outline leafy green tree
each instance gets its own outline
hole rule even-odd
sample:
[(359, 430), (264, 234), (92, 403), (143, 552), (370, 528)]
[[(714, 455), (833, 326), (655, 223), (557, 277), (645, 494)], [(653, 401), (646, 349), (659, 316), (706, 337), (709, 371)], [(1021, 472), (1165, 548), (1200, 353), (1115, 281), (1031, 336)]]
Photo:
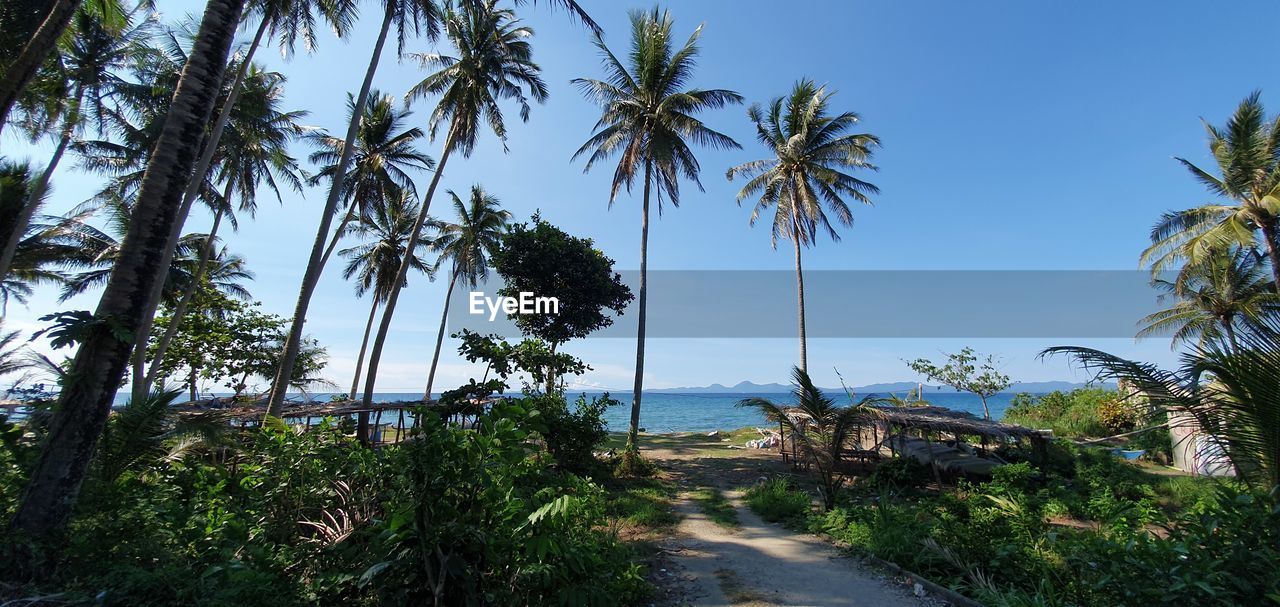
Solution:
[[(493, 257), (494, 266), (506, 283), (498, 294), (517, 299), (522, 292), (532, 293), (537, 297), (556, 297), (559, 310), (553, 314), (516, 315), (513, 320), (523, 333), (545, 341), (553, 354), (567, 340), (584, 337), (597, 330), (610, 326), (614, 320), (608, 313), (621, 314), (633, 298), (630, 290), (613, 269), (613, 261), (596, 248), (592, 240), (571, 236), (535, 215), (531, 224), (517, 224), (505, 235)], [(555, 391), (556, 372), (545, 373), (547, 394)]]
[(456, 223), (437, 221), (431, 225), (435, 232), (432, 248), (439, 256), (435, 267), (445, 264), (450, 266), (449, 283), (423, 400), (430, 401), (448, 315), (450, 299), (456, 283), (460, 280), (473, 288), (488, 275), (489, 257), (497, 249), (500, 239), (507, 228), (510, 213), (502, 209), (497, 198), (489, 194), (479, 185), (473, 185), (466, 204), (451, 190), (447, 191), (458, 219)]
[[(521, 120), (528, 120), (530, 108), (528, 96), (539, 102), (546, 100), (547, 88), (540, 75), (541, 68), (532, 61), (532, 48), (527, 40), (534, 32), (521, 24), (511, 10), (497, 7), (497, 0), (477, 0), (447, 8), (444, 20), (445, 35), (459, 55), (454, 57), (437, 54), (414, 55), (424, 68), (441, 68), (413, 86), (406, 95), (406, 101), (433, 95), (441, 96), (429, 120), (429, 131), (434, 139), (441, 125), (448, 124), (440, 159), (424, 197), (421, 209), (411, 235), (409, 249), (414, 248), (425, 224), (433, 197), (447, 162), (455, 151), (469, 158), (485, 122), (505, 148), (507, 133), (499, 100), (512, 99), (519, 105)], [(402, 281), (409, 268), (407, 261), (401, 265), (386, 304), (370, 356), (363, 396), (365, 406), (372, 404), (380, 358), (394, 313)]]
[(807, 370), (807, 355), (804, 289), (801, 255), (802, 246), (813, 246), (821, 229), (837, 242), (841, 238), (828, 217), (828, 212), (842, 225), (851, 226), (854, 218), (844, 198), (871, 205), (868, 195), (878, 193), (876, 186), (852, 176), (847, 171), (855, 169), (876, 169), (869, 161), (873, 148), (880, 144), (876, 135), (848, 132), (859, 120), (859, 116), (851, 111), (832, 116), (829, 110), (830, 93), (810, 80), (803, 79), (795, 83), (789, 96), (774, 98), (767, 109), (756, 103), (748, 111), (748, 116), (755, 125), (758, 139), (771, 154), (771, 158), (749, 162), (729, 169), (726, 175), (730, 181), (739, 174), (749, 179), (737, 196), (738, 204), (750, 197), (758, 197), (750, 219), (752, 225), (765, 213), (773, 208), (772, 245), (776, 248), (779, 236), (794, 243), (797, 283), (800, 354), (799, 368)]
[(970, 347), (965, 347), (958, 353), (946, 354), (947, 362), (942, 366), (921, 357), (907, 363), (912, 370), (927, 377), (930, 381), (938, 381), (959, 391), (973, 393), (981, 399), (984, 412), (984, 419), (991, 419), (987, 399), (1011, 385), (1010, 378), (998, 370), (994, 356), (979, 357)]
[(80, 343), (49, 425), (48, 437), (32, 468), (29, 482), (11, 524), (11, 531), (40, 538), (56, 535), (64, 528), (110, 410), (134, 344), (133, 337), (150, 313), (149, 304), (168, 270), (174, 232), (180, 232), (179, 209), (222, 78), (244, 0), (208, 0), (196, 44), (173, 95), (161, 137), (157, 143), (131, 213), (130, 225), (114, 270), (93, 315), (98, 327), (117, 326), (119, 331), (95, 329)]
[[(357, 298), (369, 292), (372, 303), (358, 357), (349, 397), (355, 399), (365, 353), (377, 309), (390, 292), (398, 270), (408, 250), (408, 244), (418, 209), (412, 193), (403, 190), (396, 197), (382, 198), (374, 204), (367, 217), (363, 217), (355, 230), (357, 234), (367, 239), (364, 243), (343, 250), (338, 253), (349, 260), (343, 274), (346, 279), (355, 279)], [(430, 276), (434, 270), (423, 257), (431, 243), (420, 240), (410, 261), (414, 269)]]
[(1273, 288), (1280, 289), (1280, 239), (1280, 120), (1267, 119), (1258, 90), (1242, 101), (1227, 124), (1221, 128), (1205, 123), (1210, 149), (1220, 174), (1215, 175), (1182, 158), (1176, 158), (1213, 194), (1227, 200), (1223, 203), (1206, 205), (1182, 211), (1166, 213), (1151, 231), (1152, 245), (1142, 253), (1141, 264), (1150, 266), (1153, 273), (1165, 270), (1184, 259), (1194, 264), (1202, 262), (1216, 251), (1236, 247), (1253, 247), (1258, 242), (1254, 232), (1260, 232), (1262, 245), (1272, 262)]
[[(180, 378), (186, 386), (191, 400), (197, 400), (200, 385), (204, 382), (216, 383), (238, 395), (247, 389), (251, 378), (271, 378), (278, 360), (278, 346), (284, 337), (285, 321), (279, 316), (263, 313), (258, 302), (248, 303), (228, 297), (206, 284), (196, 291), (189, 314), (174, 335), (158, 369), (158, 381)], [(315, 366), (324, 367), (324, 352), (312, 344), (312, 352), (298, 360), (306, 364), (294, 370), (293, 379), (296, 383), (314, 374)], [(156, 322), (157, 327), (166, 328), (173, 320), (173, 310), (163, 309)], [(154, 337), (150, 347), (152, 355), (157, 348), (159, 337)]]
[(594, 42), (603, 58), (606, 75), (603, 80), (580, 78), (573, 80), (587, 98), (603, 109), (592, 136), (574, 153), (574, 159), (587, 154), (586, 170), (616, 154), (620, 157), (611, 183), (610, 206), (622, 188), (630, 192), (638, 173), (642, 180), (641, 249), (637, 309), (637, 351), (628, 450), (636, 451), (642, 395), (647, 293), (647, 262), (650, 198), (656, 186), (660, 212), (663, 195), (673, 206), (680, 204), (679, 178), (691, 179), (701, 189), (699, 180), (700, 165), (689, 146), (689, 142), (717, 149), (736, 149), (741, 147), (731, 138), (707, 127), (696, 117), (698, 113), (742, 102), (740, 94), (729, 90), (688, 88), (696, 62), (701, 26), (677, 49), (673, 48), (672, 16), (656, 7), (650, 12), (630, 12), (632, 40), (627, 65), (611, 52), (599, 34)]
[[(301, 346), (302, 331), (311, 299), (327, 259), (325, 253), (329, 239), (333, 217), (337, 212), (346, 184), (339, 176), (345, 176), (356, 149), (355, 142), (370, 94), (373, 79), (392, 25), (397, 27), (397, 56), (403, 55), (404, 45), (407, 36), (425, 33), (430, 41), (435, 41), (439, 31), (441, 18), (440, 7), (432, 0), (382, 0), (383, 20), (360, 88), (351, 111), (339, 158), (335, 164), (330, 185), (299, 292), (298, 300), (291, 321), (291, 326), (280, 357), (281, 369), (292, 368)], [(268, 415), (278, 416), (287, 390), (287, 373), (278, 373), (269, 398)], [(353, 10), (355, 3), (337, 3)], [(349, 10), (342, 12), (347, 15), (353, 14)]]
[(1237, 344), (1236, 332), (1242, 327), (1257, 326), (1264, 318), (1280, 312), (1280, 296), (1275, 293), (1266, 265), (1252, 249), (1237, 249), (1230, 252), (1220, 251), (1196, 263), (1187, 263), (1175, 280), (1155, 279), (1151, 284), (1164, 293), (1162, 299), (1173, 300), (1171, 306), (1142, 318), (1138, 338), (1173, 330), (1173, 345), (1198, 338), (1202, 345), (1207, 341), (1222, 338), (1234, 349)]

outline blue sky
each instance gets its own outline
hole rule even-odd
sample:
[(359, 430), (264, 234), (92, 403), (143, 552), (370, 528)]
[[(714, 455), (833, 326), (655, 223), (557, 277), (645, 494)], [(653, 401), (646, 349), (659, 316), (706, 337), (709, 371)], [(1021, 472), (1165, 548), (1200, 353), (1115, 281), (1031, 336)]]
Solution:
[[(1206, 202), (1209, 196), (1171, 158), (1176, 155), (1209, 164), (1200, 116), (1221, 124), (1244, 96), (1257, 87), (1272, 101), (1274, 44), (1265, 36), (1228, 34), (1224, 24), (1272, 23), (1280, 16), (1280, 5), (1261, 2), (817, 2), (798, 7), (774, 2), (725, 0), (677, 3), (671, 8), (681, 37), (705, 23), (696, 87), (732, 88), (754, 102), (784, 94), (796, 79), (805, 75), (836, 89), (833, 106), (862, 114), (864, 130), (880, 135), (879, 173), (862, 175), (882, 188), (873, 207), (855, 208), (856, 222), (839, 243), (823, 241), (805, 255), (808, 269), (1133, 269), (1157, 214)], [(519, 11), (536, 32), (532, 45), (552, 94), (525, 125), (508, 105), (509, 153), (487, 136), (470, 159), (451, 159), (442, 186), (459, 190), (480, 182), (522, 220), (535, 210), (570, 233), (590, 237), (625, 270), (639, 266), (639, 200), (624, 195), (609, 209), (609, 166), (585, 174), (569, 157), (589, 134), (598, 112), (568, 82), (602, 74), (587, 31), (542, 1)], [(651, 269), (791, 269), (790, 251), (770, 249), (768, 229), (747, 227), (750, 208), (735, 205), (736, 186), (722, 176), (729, 166), (762, 157), (743, 105), (706, 114), (706, 124), (739, 139), (743, 151), (699, 151), (705, 193), (687, 183), (680, 208), (667, 210), (650, 230)], [(971, 346), (1002, 357), (1005, 371), (1017, 380), (1086, 379), (1064, 361), (1039, 361), (1034, 353), (1062, 339), (813, 339), (809, 345), (809, 366), (821, 385), (835, 385), (837, 368), (850, 384), (916, 379), (900, 360)], [(250, 289), (271, 313), (289, 315), (326, 192), (317, 188), (286, 194), (283, 206), (263, 201), (257, 218), (226, 239), (258, 275)], [(797, 354), (794, 339), (660, 339), (647, 344), (646, 385), (657, 387), (785, 380)], [(322, 36), (317, 52), (284, 62), (272, 48), (258, 58), (288, 76), (286, 108), (310, 111), (305, 123), (342, 133), (346, 92), (358, 88), (377, 29), (375, 4), (364, 2), (364, 17), (348, 41)], [(422, 389), (445, 287), (419, 278), (403, 294), (384, 359), (380, 391)], [(330, 377), (348, 386), (367, 309), (331, 263), (313, 301), (306, 330), (330, 349)], [(634, 339), (590, 339), (565, 346), (596, 368), (582, 382), (605, 387), (630, 387), (634, 361)], [(57, 172), (49, 211), (61, 212), (86, 199), (99, 187), (99, 178), (76, 171), (73, 161)], [(11, 305), (5, 328), (32, 329), (38, 316), (56, 310), (93, 308), (97, 294), (57, 305), (54, 294), (42, 290), (27, 307)], [(1167, 340), (1070, 340), (1166, 365), (1176, 360)], [(609, 45), (621, 52), (629, 40), (625, 3), (584, 0), (583, 4), (604, 27)], [(398, 62), (388, 47), (374, 86), (399, 96), (424, 75), (411, 61)], [(473, 370), (447, 343), (437, 386), (464, 382)], [(5, 154), (45, 162), (51, 145), (28, 146), (9, 134), (4, 139)], [(210, 217), (197, 210), (187, 222), (187, 231), (207, 229)], [(190, 9), (184, 2), (159, 2), (168, 19)], [(937, 299), (944, 314), (947, 295), (922, 288), (912, 296)], [(424, 125), (431, 103), (419, 101), (412, 120)], [(406, 50), (427, 53), (432, 45), (417, 39)], [(436, 141), (422, 148), (437, 157)]]

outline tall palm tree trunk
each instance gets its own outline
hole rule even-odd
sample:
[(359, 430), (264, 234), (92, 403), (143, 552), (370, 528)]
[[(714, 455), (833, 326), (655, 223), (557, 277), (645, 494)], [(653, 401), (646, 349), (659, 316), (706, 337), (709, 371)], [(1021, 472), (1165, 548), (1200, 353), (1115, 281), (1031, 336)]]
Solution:
[(331, 256), (344, 233), (349, 223), (354, 220), (356, 216), (356, 212), (353, 206), (344, 216), (343, 220), (339, 224), (328, 244), (321, 259), (321, 266), (327, 265), (328, 260)]
[(289, 386), (294, 365), (300, 349), (302, 333), (310, 301), (323, 269), (322, 261), (332, 222), (342, 191), (342, 179), (354, 153), (354, 141), (358, 133), (360, 121), (394, 15), (395, 2), (387, 2), (386, 10), (379, 34), (352, 112), (344, 142), (343, 150), (333, 174), (333, 178), (306, 270), (304, 275), (291, 325), (270, 394), (267, 415), (279, 416), (282, 409), (285, 394)]
[(41, 173), (35, 184), (31, 187), (25, 204), (19, 213), (0, 254), (0, 280), (7, 276), (18, 247), (43, 195), (47, 190), (52, 176), (69, 145), (80, 116), (79, 108), (83, 93), (82, 88), (78, 84), (71, 100), (70, 108), (64, 122), (59, 141), (49, 162)]
[(642, 225), (638, 295), (636, 367), (633, 390), (633, 399), (626, 447), (628, 451), (638, 451), (638, 436), (643, 386), (647, 293), (647, 244), (649, 228), (649, 214), (652, 174), (652, 160), (646, 158), (642, 210)]
[(799, 367), (801, 371), (807, 372), (807, 338), (805, 304), (804, 282), (802, 265), (801, 244), (798, 234), (793, 234), (793, 239), (795, 246), (795, 262), (797, 279), (798, 313), (799, 357)]
[(430, 367), (423, 399), (424, 401), (430, 401), (434, 382), (434, 378), (436, 373), (447, 321), (451, 296), (457, 280), (457, 269), (455, 264), (454, 272), (451, 275), (437, 336), (434, 353)]
[[(268, 21), (264, 19), (260, 25), (243, 61), (238, 68), (227, 97), (209, 133), (204, 137), (200, 155), (191, 173), (184, 192), (178, 218), (171, 231), (165, 258), (166, 267), (170, 263), (185, 222), (202, 188), (226, 125), (237, 101), (253, 57), (267, 29)], [(151, 388), (145, 368), (146, 358), (145, 354), (156, 312), (162, 299), (164, 281), (155, 286), (147, 305), (147, 313), (143, 318), (143, 323), (135, 335), (135, 351), (133, 361), (132, 396), (139, 401), (146, 398)]]
[[(410, 234), (410, 238), (406, 245), (405, 254), (387, 297), (379, 327), (369, 359), (369, 363), (362, 401), (364, 408), (371, 407), (381, 355), (394, 313), (398, 297), (414, 257), (414, 253), (434, 195), (446, 165), (450, 157), (458, 126), (455, 118), (444, 143), (443, 151)], [(358, 418), (357, 437), (363, 441), (368, 439), (368, 413), (361, 413)]]
[(1273, 275), (1274, 287), (1279, 294), (1280, 292), (1280, 234), (1275, 221), (1261, 221), (1260, 226), (1270, 259), (1270, 264)]
[(373, 324), (380, 301), (375, 293), (371, 298), (373, 300), (360, 348), (349, 396), (351, 400), (355, 399), (359, 384), (364, 359)]
[[(170, 322), (159, 342), (145, 375), (144, 391), (148, 393), (154, 384), (162, 362), (173, 339), (176, 335), (213, 255), (217, 233), (224, 213), (220, 210), (215, 213), (212, 225), (196, 268), (180, 299), (174, 308)], [(229, 181), (224, 190), (224, 199), (229, 201), (232, 194), (234, 182)]]
[(1232, 352), (1239, 352), (1239, 349), (1233, 323), (1233, 319), (1230, 315), (1220, 320), (1228, 339), (1228, 343)]
[(47, 431), (47, 437), (31, 471), (29, 481), (10, 525), (14, 531), (37, 537), (56, 537), (65, 527), (93, 453), (106, 422), (133, 345), (132, 334), (140, 328), (152, 288), (167, 274), (166, 251), (172, 226), (179, 221), (182, 194), (191, 177), (202, 137), (218, 93), (230, 48), (245, 0), (208, 0), (200, 30), (178, 84), (160, 136), (143, 177), (120, 253), (93, 317), (95, 324), (79, 345)]
[(8, 115), (23, 91), (37, 73), (41, 65), (55, 50), (58, 40), (66, 29), (80, 4), (80, 0), (50, 0), (42, 3), (48, 7), (42, 13), (45, 17), (30, 39), (0, 77), (0, 133), (6, 123)]

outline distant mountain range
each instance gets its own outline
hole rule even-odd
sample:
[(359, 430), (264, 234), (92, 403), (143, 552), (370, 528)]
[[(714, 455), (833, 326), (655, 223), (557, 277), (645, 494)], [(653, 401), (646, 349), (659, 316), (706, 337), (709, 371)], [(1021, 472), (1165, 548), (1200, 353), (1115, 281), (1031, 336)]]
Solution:
[[(708, 386), (646, 389), (651, 393), (699, 394), (720, 393), (739, 394), (759, 394), (788, 393), (792, 390), (791, 386), (777, 383), (759, 384), (748, 381), (743, 381), (731, 386), (715, 383)], [(1015, 383), (1002, 392), (1009, 393), (1027, 392), (1034, 393), (1044, 393), (1056, 391), (1067, 391), (1086, 386), (1086, 383), (1059, 381)], [(853, 392), (859, 394), (901, 392), (915, 389), (919, 382), (892, 382), (866, 385), (850, 388)], [(924, 389), (925, 393), (956, 393), (952, 387), (925, 384)], [(1093, 386), (1111, 389), (1115, 389), (1115, 384), (1098, 383)], [(822, 388), (825, 392), (841, 392), (843, 388)]]

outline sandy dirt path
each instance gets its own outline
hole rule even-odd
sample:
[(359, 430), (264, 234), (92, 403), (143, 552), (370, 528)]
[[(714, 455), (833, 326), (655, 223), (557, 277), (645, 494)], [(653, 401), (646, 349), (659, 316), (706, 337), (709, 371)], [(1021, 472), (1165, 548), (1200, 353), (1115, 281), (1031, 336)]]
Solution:
[(671, 575), (682, 586), (678, 603), (711, 606), (852, 606), (919, 607), (925, 603), (877, 574), (864, 568), (856, 559), (848, 557), (817, 537), (798, 533), (765, 522), (740, 503), (736, 495), (730, 494), (741, 526), (733, 530), (710, 521), (686, 495), (677, 501), (677, 511), (683, 517), (673, 537), (662, 545), (670, 557)]
[[(696, 454), (657, 449), (649, 453), (683, 488), (674, 506), (681, 519), (673, 534), (657, 543), (665, 556), (659, 577), (666, 589), (663, 605), (733, 606), (762, 607), (770, 606), (917, 607), (940, 604), (913, 596), (908, 589), (863, 566), (856, 558), (848, 557), (822, 539), (765, 522), (746, 507), (733, 487), (743, 486), (743, 481), (772, 467), (772, 458), (748, 458), (731, 463), (718, 458), (713, 462)], [(704, 514), (689, 494), (699, 486), (721, 487), (734, 507), (740, 524), (736, 529), (717, 525)]]

